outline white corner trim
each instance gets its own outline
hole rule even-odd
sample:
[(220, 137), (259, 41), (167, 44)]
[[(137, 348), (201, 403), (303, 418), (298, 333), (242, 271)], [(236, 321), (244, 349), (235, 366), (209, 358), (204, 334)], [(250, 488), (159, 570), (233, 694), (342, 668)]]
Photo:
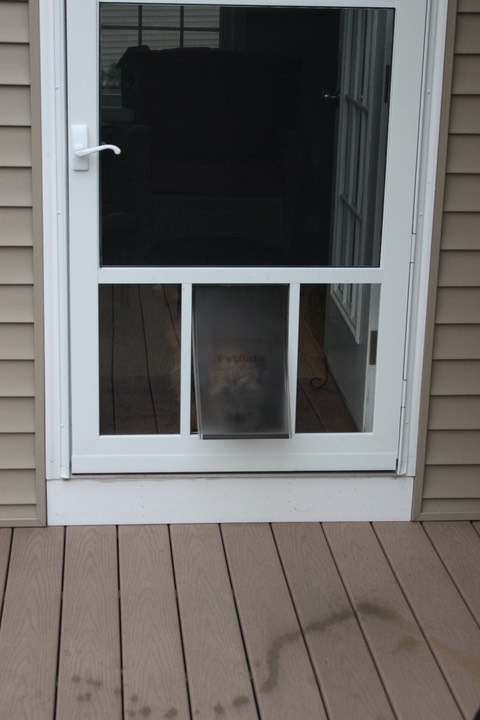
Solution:
[(415, 476), (416, 472), (416, 461), (420, 412), (421, 385), (424, 361), (427, 309), (437, 171), (443, 85), (443, 75), (448, 9), (448, 0), (429, 0), (428, 9), (422, 88), (422, 112), (420, 125), (416, 187), (416, 204), (412, 231), (413, 245), (406, 340), (404, 377), (406, 381), (405, 409), (400, 441), (398, 474)]
[(69, 422), (69, 336), (68, 313), (67, 242), (66, 104), (64, 29), (63, 3), (39, 0), (42, 151), (42, 181), (44, 265), (45, 401), (46, 443), (46, 478), (68, 477), (70, 471)]
[(148, 477), (60, 480), (47, 482), (48, 525), (186, 523), (363, 521), (408, 521), (411, 517), (413, 478), (390, 476), (360, 476), (356, 477), (332, 476), (284, 476), (270, 477), (249, 475), (209, 477), (202, 476), (153, 478)]

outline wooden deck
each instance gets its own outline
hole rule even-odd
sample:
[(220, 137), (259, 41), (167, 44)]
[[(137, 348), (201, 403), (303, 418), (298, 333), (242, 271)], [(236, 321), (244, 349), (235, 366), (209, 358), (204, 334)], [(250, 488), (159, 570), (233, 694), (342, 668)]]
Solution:
[(0, 718), (7, 720), (191, 720), (238, 718), (244, 720), (390, 720), (471, 720), (480, 705), (480, 523), (454, 522), (423, 524), (287, 524), (88, 527), (0, 530), (0, 586), (4, 589), (0, 633)]

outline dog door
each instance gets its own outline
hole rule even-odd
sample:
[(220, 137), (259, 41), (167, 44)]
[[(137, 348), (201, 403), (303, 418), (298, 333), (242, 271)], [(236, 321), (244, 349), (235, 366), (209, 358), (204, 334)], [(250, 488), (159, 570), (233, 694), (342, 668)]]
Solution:
[(286, 438), (290, 436), (290, 424), (288, 394), (287, 349), (288, 285), (245, 285), (237, 286), (200, 285), (194, 287), (193, 304), (193, 356), (199, 437), (204, 439), (237, 438)]

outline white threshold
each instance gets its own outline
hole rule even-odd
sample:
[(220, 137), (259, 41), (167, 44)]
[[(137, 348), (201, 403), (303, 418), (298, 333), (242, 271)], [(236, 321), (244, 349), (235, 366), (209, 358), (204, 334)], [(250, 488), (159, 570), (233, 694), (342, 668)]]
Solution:
[(69, 480), (59, 479), (47, 481), (48, 525), (89, 525), (183, 523), (376, 521), (410, 521), (411, 515), (414, 477), (391, 474), (357, 475), (248, 475), (213, 475), (125, 476), (77, 477)]

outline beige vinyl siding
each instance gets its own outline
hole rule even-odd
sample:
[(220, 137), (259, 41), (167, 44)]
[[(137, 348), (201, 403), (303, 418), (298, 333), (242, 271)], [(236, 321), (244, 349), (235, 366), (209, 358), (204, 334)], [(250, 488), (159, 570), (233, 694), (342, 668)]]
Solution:
[(426, 439), (423, 496), (420, 506), (420, 518), (480, 518), (480, 0), (459, 0), (455, 32), (451, 98), (440, 253), (439, 260), (427, 435)]
[(21, 0), (0, 1), (0, 525), (24, 525), (43, 524), (45, 520), (43, 437), (42, 417), (43, 413), (43, 349), (41, 339), (41, 304), (37, 300), (41, 293), (39, 266), (42, 253), (41, 234), (34, 232), (34, 214), (40, 210), (34, 197), (39, 195), (37, 187), (40, 168), (32, 166), (32, 140), (40, 132), (33, 119), (38, 113), (32, 113), (32, 84), (36, 79), (37, 60), (32, 55), (34, 49), (30, 45), (30, 25), (35, 26), (35, 8)]

